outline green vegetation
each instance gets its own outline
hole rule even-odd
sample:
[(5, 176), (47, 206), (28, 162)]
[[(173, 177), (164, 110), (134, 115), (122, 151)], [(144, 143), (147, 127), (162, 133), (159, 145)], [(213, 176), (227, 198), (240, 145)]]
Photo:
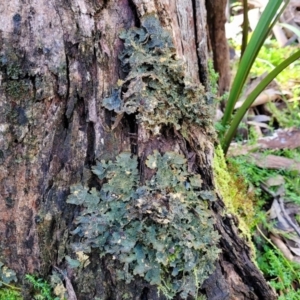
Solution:
[[(297, 51), (299, 47), (293, 46), (280, 47), (277, 41), (269, 38), (261, 48), (250, 72), (250, 76), (256, 76), (264, 74), (266, 72), (270, 72), (274, 67), (278, 66), (281, 62), (289, 57)], [(300, 61), (296, 60), (280, 73), (277, 75), (276, 79), (282, 89), (294, 89), (295, 84), (299, 77)], [(299, 88), (299, 85), (295, 85)]]
[[(184, 300), (189, 295), (196, 296), (199, 287), (214, 269), (214, 263), (218, 256), (219, 251), (217, 247), (218, 235), (213, 226), (213, 218), (208, 208), (207, 200), (215, 200), (214, 192), (201, 190), (202, 181), (199, 175), (187, 172), (187, 160), (181, 155), (174, 152), (168, 152), (162, 155), (155, 151), (152, 155), (148, 156), (146, 163), (147, 167), (156, 171), (155, 175), (143, 185), (139, 185), (138, 163), (137, 158), (129, 153), (121, 153), (114, 162), (99, 161), (93, 170), (103, 184), (101, 190), (91, 189), (78, 185), (71, 188), (72, 192), (68, 199), (68, 203), (84, 206), (80, 216), (76, 219), (77, 227), (72, 234), (78, 234), (82, 238), (81, 242), (73, 245), (76, 251), (90, 252), (92, 248), (99, 248), (102, 255), (109, 254), (121, 263), (121, 267), (117, 272), (119, 279), (130, 283), (137, 275), (142, 277), (151, 284), (156, 284), (163, 293), (171, 300), (178, 292)], [(199, 197), (204, 200), (199, 202)]]
[[(297, 288), (300, 283), (300, 264), (287, 260), (281, 252), (263, 232), (276, 232), (275, 224), (269, 221), (266, 210), (270, 209), (270, 196), (263, 192), (260, 185), (269, 179), (281, 175), (284, 179), (284, 185), (286, 198), (296, 204), (300, 205), (299, 190), (300, 192), (300, 181), (298, 171), (278, 170), (270, 170), (259, 168), (246, 156), (233, 158), (228, 158), (229, 166), (234, 166), (239, 177), (243, 178), (247, 184), (255, 187), (256, 201), (253, 202), (255, 213), (254, 221), (250, 227), (254, 241), (257, 246), (256, 255), (258, 265), (271, 285), (277, 292), (280, 300), (298, 300), (300, 297), (300, 290)], [(288, 150), (264, 151), (265, 155), (272, 154), (294, 159), (300, 162), (300, 150)]]
[(11, 288), (0, 288), (0, 300), (22, 300), (23, 298), (21, 296), (20, 292)]
[(5, 83), (6, 88), (6, 92), (9, 96), (13, 98), (18, 99), (21, 97), (24, 97), (24, 95), (28, 95), (29, 90), (28, 81), (24, 79), (19, 79), (17, 80), (10, 80)]
[[(281, 128), (292, 127), (300, 128), (300, 112), (298, 103), (299, 97), (299, 86), (298, 82), (300, 67), (299, 59), (300, 53), (297, 47), (291, 46), (280, 48), (275, 40), (266, 39), (277, 18), (283, 10), (284, 5), (275, 18), (275, 15), (283, 1), (269, 1), (249, 42), (246, 36), (248, 32), (247, 0), (243, 0), (243, 11), (244, 17), (242, 54), (231, 89), (222, 124), (218, 124), (218, 129), (223, 149), (225, 154), (243, 117), (254, 100), (267, 86), (275, 77), (279, 85), (279, 89), (291, 92), (292, 96), (289, 102), (284, 99), (279, 110), (274, 102), (265, 104), (264, 111), (270, 113), (273, 118), (268, 125)], [(289, 207), (296, 207), (300, 205), (300, 200), (299, 196), (300, 188), (299, 172), (295, 170), (275, 170), (261, 168), (256, 165), (249, 155), (231, 158), (227, 158), (227, 172), (231, 175), (227, 178), (222, 172), (226, 172), (226, 166), (220, 167), (221, 171), (216, 171), (217, 176), (216, 183), (217, 187), (222, 184), (224, 190), (225, 183), (239, 178), (252, 189), (255, 197), (245, 197), (245, 205), (252, 205), (253, 212), (251, 222), (246, 222), (248, 229), (252, 235), (256, 249), (256, 260), (265, 277), (277, 293), (280, 300), (300, 300), (300, 264), (287, 259), (278, 247), (270, 240), (275, 236), (284, 238), (293, 239), (293, 234), (278, 229), (277, 219), (272, 219), (269, 215), (272, 210), (274, 198), (261, 187), (268, 182), (275, 182), (275, 178), (279, 178), (285, 193), (284, 197), (285, 203)], [(269, 73), (249, 95), (242, 106), (233, 115), (234, 107), (246, 85), (246, 81), (249, 76), (260, 76), (265, 73)], [(300, 161), (300, 149), (275, 150), (263, 151), (263, 155), (276, 155)], [(229, 204), (224, 200), (229, 210), (234, 211), (233, 207), (239, 205), (239, 196), (229, 189), (232, 195), (225, 190), (225, 196), (234, 196)], [(248, 138), (247, 145), (256, 145), (258, 135), (254, 129), (250, 128), (248, 132)], [(278, 186), (268, 186), (270, 192), (276, 193)], [(239, 209), (234, 213), (241, 219), (238, 213), (244, 211)], [(300, 222), (299, 215), (294, 217)], [(219, 158), (218, 148), (217, 153), (217, 161)], [(232, 184), (239, 187), (238, 183)], [(219, 177), (223, 179), (220, 183)], [(219, 176), (218, 172), (224, 175)], [(240, 139), (237, 135), (236, 140)]]
[[(293, 170), (280, 170), (264, 169), (257, 166), (251, 161), (248, 156), (239, 156), (241, 157), (229, 158), (227, 159), (230, 165), (234, 165), (238, 170), (238, 175), (244, 179), (246, 183), (254, 186), (257, 195), (261, 195), (262, 191), (260, 187), (260, 184), (277, 175), (283, 176), (284, 180), (284, 186), (286, 195), (293, 201), (298, 204), (300, 204), (300, 199), (298, 195), (300, 190), (300, 181), (298, 172)], [(286, 149), (282, 150), (271, 151), (273, 150), (263, 151), (264, 155), (272, 154), (289, 158), (294, 159), (297, 161), (300, 161), (300, 151), (296, 149), (296, 150)], [(258, 207), (259, 210), (264, 205), (264, 201)]]
[[(287, 67), (300, 57), (300, 50), (292, 54), (273, 69), (257, 86), (248, 96), (242, 105), (233, 116), (234, 107), (244, 87), (252, 66), (255, 61), (260, 50), (275, 22), (276, 18), (280, 14), (276, 14), (283, 0), (275, 0), (273, 1), (269, 1), (256, 27), (248, 44), (245, 48), (234, 79), (231, 88), (222, 121), (222, 129), (219, 135), (221, 140), (221, 144), (224, 152), (226, 154), (231, 141), (242, 119), (249, 108), (256, 98), (267, 86), (271, 81)], [(247, 21), (244, 25), (247, 26)]]
[(210, 90), (211, 94), (215, 97), (218, 93), (218, 83), (219, 75), (215, 70), (213, 64), (213, 62), (210, 58), (208, 61), (208, 70), (209, 78)]
[(233, 214), (239, 218), (239, 228), (244, 236), (252, 247), (254, 250), (254, 248), (251, 242), (251, 228), (254, 222), (254, 212), (253, 203), (254, 195), (247, 192), (247, 184), (238, 176), (239, 170), (231, 164), (232, 165), (227, 166), (222, 150), (219, 146), (215, 150), (215, 154), (213, 164), (214, 175), (214, 179), (217, 191), (221, 194), (223, 200), (226, 206), (226, 212), (232, 214)]
[(34, 289), (35, 293), (34, 294), (33, 299), (38, 300), (59, 300), (59, 298), (53, 296), (52, 292), (52, 288), (50, 284), (46, 281), (41, 278), (28, 274), (25, 277), (32, 285)]
[(295, 285), (300, 285), (300, 264), (294, 263), (287, 260), (279, 250), (268, 240), (269, 243), (264, 245), (262, 251), (258, 251), (257, 256), (258, 257), (257, 261), (260, 268), (264, 274), (267, 280), (269, 280), (271, 286), (275, 289), (279, 296), (278, 300), (296, 300), (300, 299), (300, 290), (295, 290)]
[[(0, 262), (0, 272), (0, 276), (3, 281), (0, 281), (0, 300), (22, 300), (23, 298), (21, 294), (21, 288), (9, 284), (13, 281), (17, 281), (15, 276), (15, 272), (5, 267)], [(46, 281), (33, 275), (27, 274), (24, 278), (31, 284), (33, 288), (32, 294), (32, 299), (39, 300), (57, 300), (64, 299), (53, 296), (52, 289), (51, 285)], [(61, 283), (57, 281), (53, 283), (56, 285)]]

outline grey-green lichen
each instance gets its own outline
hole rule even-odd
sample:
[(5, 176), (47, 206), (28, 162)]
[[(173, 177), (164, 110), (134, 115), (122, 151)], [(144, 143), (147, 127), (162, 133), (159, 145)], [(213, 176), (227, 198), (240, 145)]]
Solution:
[(4, 286), (8, 286), (9, 284), (13, 282), (17, 282), (17, 280), (16, 273), (12, 270), (7, 267), (0, 261), (0, 287)]
[(67, 202), (84, 207), (76, 220), (77, 227), (73, 232), (81, 237), (80, 243), (73, 244), (74, 252), (81, 251), (89, 253), (92, 248), (99, 248), (102, 256), (108, 254), (120, 262), (122, 267), (117, 270), (118, 278), (128, 283), (132, 281), (135, 276), (140, 276), (150, 283), (157, 285), (167, 297), (171, 298), (178, 293), (185, 299), (190, 295), (195, 297), (199, 287), (214, 269), (214, 264), (218, 256), (219, 251), (217, 245), (219, 237), (213, 226), (214, 222), (206, 200), (214, 200), (214, 193), (201, 190), (202, 182), (200, 176), (187, 171), (187, 162), (183, 155), (173, 152), (168, 152), (162, 155), (155, 150), (152, 155), (148, 156), (146, 163), (147, 167), (156, 171), (151, 179), (140, 185), (137, 157), (127, 153), (122, 153), (117, 157), (115, 162), (102, 160), (92, 169), (102, 184), (100, 191), (79, 185), (73, 186)]
[(212, 118), (213, 108), (209, 94), (205, 92), (204, 88), (201, 84), (197, 85), (193, 84), (185, 75), (184, 62), (176, 58), (176, 53), (169, 33), (161, 27), (159, 20), (153, 15), (147, 15), (142, 18), (140, 28), (135, 27), (121, 33), (120, 37), (124, 42), (124, 49), (119, 56), (123, 70), (127, 75), (125, 79), (118, 81), (118, 88), (114, 89), (111, 95), (103, 100), (103, 106), (108, 109), (114, 111), (118, 114), (126, 113), (128, 114), (137, 113), (137, 120), (142, 123), (155, 134), (158, 134), (162, 125), (169, 125), (174, 126), (176, 130), (180, 129), (183, 123), (210, 127)]
[[(212, 272), (219, 252), (217, 245), (219, 237), (213, 226), (214, 219), (208, 207), (208, 201), (215, 200), (214, 192), (201, 190), (202, 182), (200, 175), (188, 172), (187, 161), (184, 156), (175, 152), (167, 152), (162, 154), (155, 150), (146, 160), (146, 166), (153, 171), (154, 175), (144, 183), (140, 183), (140, 177), (137, 157), (129, 153), (120, 153), (114, 161), (101, 160), (92, 170), (99, 180), (100, 190), (79, 185), (73, 186), (67, 203), (83, 206), (80, 214), (76, 219), (76, 228), (72, 233), (81, 236), (80, 242), (73, 244), (73, 249), (77, 254), (80, 250), (88, 254), (93, 247), (99, 249), (102, 256), (109, 254), (118, 262), (115, 266), (120, 266), (116, 271), (119, 280), (129, 283), (137, 276), (158, 287), (170, 300), (178, 293), (184, 300), (190, 295), (196, 298), (199, 287)], [(162, 28), (158, 19), (153, 15), (146, 15), (141, 20), (141, 28), (135, 27), (121, 33), (120, 37), (124, 42), (124, 49), (119, 57), (123, 71), (128, 76), (123, 80), (119, 80), (117, 86), (108, 97), (103, 100), (103, 106), (119, 115), (128, 114), (135, 114), (137, 121), (154, 134), (159, 134), (162, 126), (169, 126), (181, 131), (182, 136), (190, 125), (205, 127), (208, 133), (211, 125), (213, 106), (202, 85), (195, 86), (185, 75), (184, 63), (177, 58), (170, 34)]]

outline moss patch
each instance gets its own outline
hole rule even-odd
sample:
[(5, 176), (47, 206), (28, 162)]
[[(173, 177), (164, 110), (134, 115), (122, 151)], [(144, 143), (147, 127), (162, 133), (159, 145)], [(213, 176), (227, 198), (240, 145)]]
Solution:
[[(250, 244), (252, 250), (254, 250), (254, 246), (252, 245), (250, 228), (254, 221), (253, 196), (248, 193), (247, 192), (246, 186), (243, 181), (234, 172), (229, 170), (226, 163), (223, 152), (219, 145), (215, 150), (215, 154), (213, 164), (214, 175), (215, 175), (214, 179), (217, 191), (219, 192), (226, 206), (227, 212), (233, 214), (237, 216), (239, 220), (239, 228), (244, 236)], [(253, 256), (255, 252), (253, 252)]]
[(30, 89), (27, 80), (10, 80), (6, 82), (6, 92), (8, 96), (13, 98), (15, 99), (19, 99), (25, 96), (26, 94), (26, 98)]

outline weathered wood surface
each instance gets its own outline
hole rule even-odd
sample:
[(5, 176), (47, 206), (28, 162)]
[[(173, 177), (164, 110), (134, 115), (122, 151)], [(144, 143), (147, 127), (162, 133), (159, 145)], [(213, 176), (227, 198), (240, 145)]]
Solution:
[[(118, 55), (124, 46), (118, 36), (121, 29), (139, 25), (139, 18), (147, 13), (156, 13), (163, 25), (172, 32), (178, 56), (186, 62), (186, 70), (196, 84), (202, 82), (208, 89), (207, 72), (207, 57), (206, 10), (204, 0), (129, 0), (107, 1), (78, 0), (74, 1), (46, 0), (0, 2), (0, 207), (0, 260), (18, 273), (19, 277), (26, 273), (37, 272), (46, 277), (55, 265), (66, 270), (73, 283), (78, 299), (122, 299), (122, 295), (128, 292), (135, 299), (164, 299), (155, 288), (140, 280), (128, 285), (115, 281), (114, 262), (108, 259), (99, 260), (98, 253), (92, 254), (90, 266), (82, 271), (80, 278), (71, 277), (73, 273), (64, 262), (64, 255), (71, 252), (69, 241), (72, 222), (78, 211), (66, 203), (70, 184), (86, 181), (96, 158), (113, 159), (121, 151), (131, 151), (142, 157), (151, 150), (159, 148), (165, 151), (181, 148), (182, 140), (178, 136), (168, 135), (157, 138), (151, 137), (149, 133), (138, 129), (132, 118), (125, 116), (113, 132), (104, 129), (113, 123), (112, 115), (101, 107), (102, 99), (109, 94), (119, 78), (125, 75), (120, 71)], [(201, 290), (210, 299), (276, 299), (261, 274), (250, 260), (249, 248), (239, 236), (234, 223), (221, 212), (222, 203), (220, 199), (213, 207), (217, 221), (216, 226), (222, 236), (220, 244), (222, 251), (215, 273), (206, 281)], [(193, 163), (202, 177), (207, 188), (212, 186), (213, 178), (211, 163), (213, 152), (213, 143), (203, 132), (190, 132), (197, 150), (189, 149), (197, 158)]]

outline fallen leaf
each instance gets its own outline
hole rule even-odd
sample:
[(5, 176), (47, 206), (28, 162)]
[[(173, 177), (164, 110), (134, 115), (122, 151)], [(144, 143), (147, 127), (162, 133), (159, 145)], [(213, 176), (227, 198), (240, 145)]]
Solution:
[(277, 199), (274, 199), (271, 208), (269, 212), (270, 213), (269, 216), (271, 220), (277, 219), (277, 222), (275, 226), (277, 229), (290, 232), (290, 231), (292, 228), (284, 216), (281, 208)]
[[(264, 104), (268, 102), (273, 101), (277, 99), (281, 99), (281, 93), (278, 91), (272, 88), (271, 89), (267, 89), (262, 92), (255, 100), (251, 105), (251, 107), (253, 107)], [(235, 104), (235, 109), (236, 109), (240, 108), (243, 104), (246, 98), (246, 96), (245, 96)], [(259, 79), (256, 84), (260, 83), (263, 78), (264, 77), (260, 77), (257, 79)], [(254, 86), (249, 92), (247, 95), (251, 93), (250, 92), (257, 86)]]
[(282, 130), (283, 129), (278, 130), (271, 136), (267, 137), (259, 138), (256, 145), (252, 145), (244, 144), (243, 145), (236, 143), (231, 143), (228, 153), (228, 156), (235, 156), (244, 155), (259, 149), (294, 149), (300, 147), (300, 129), (292, 128), (294, 129)]
[(253, 154), (249, 154), (249, 161), (250, 161), (258, 166), (262, 168), (274, 169), (278, 169), (293, 170), (300, 172), (300, 163), (292, 159), (274, 155), (266, 155), (258, 153), (251, 153)]
[(274, 176), (270, 178), (264, 182), (268, 187), (275, 186), (279, 186), (283, 184), (284, 184), (285, 180), (284, 177), (278, 174), (279, 175)]

